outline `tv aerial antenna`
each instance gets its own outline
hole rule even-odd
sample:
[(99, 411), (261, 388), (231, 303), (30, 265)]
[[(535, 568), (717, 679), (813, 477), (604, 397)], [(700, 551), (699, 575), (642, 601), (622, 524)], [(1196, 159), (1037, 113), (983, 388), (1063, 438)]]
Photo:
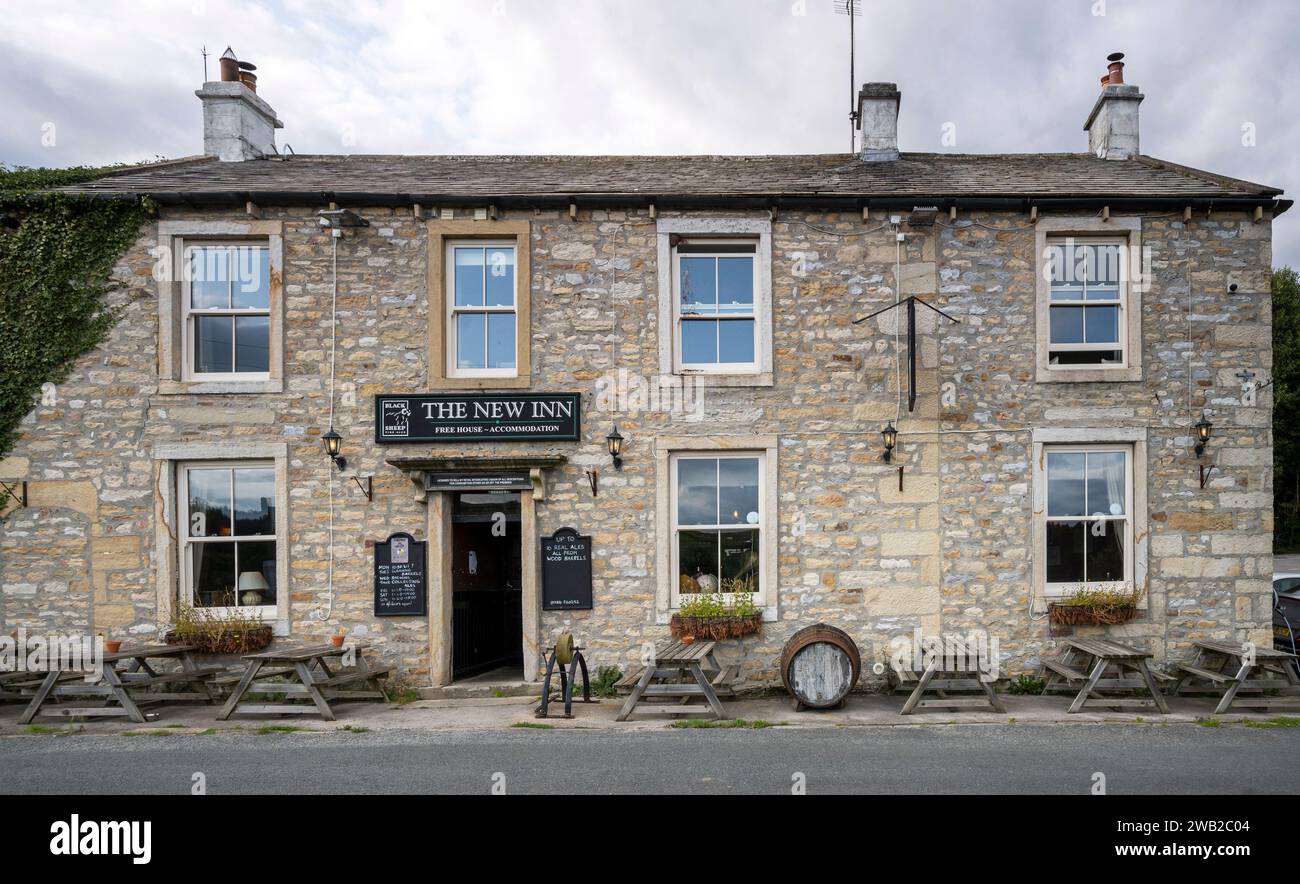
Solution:
[(861, 14), (862, 0), (833, 0), (834, 10), (837, 14), (846, 15), (849, 21), (850, 51), (850, 153), (854, 153), (855, 145), (855, 137), (858, 114), (855, 99), (856, 82), (855, 67), (855, 18)]

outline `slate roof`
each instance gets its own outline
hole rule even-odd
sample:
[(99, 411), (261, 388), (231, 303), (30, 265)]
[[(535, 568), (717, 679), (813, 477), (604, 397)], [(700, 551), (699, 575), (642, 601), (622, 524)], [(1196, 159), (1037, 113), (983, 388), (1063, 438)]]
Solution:
[(904, 153), (895, 161), (864, 162), (852, 154), (749, 156), (458, 156), (304, 155), (230, 163), (199, 157), (122, 169), (92, 183), (65, 188), (70, 191), (106, 195), (148, 194), (164, 202), (206, 203), (264, 199), (267, 203), (371, 198), (386, 202), (510, 201), (655, 199), (812, 201), (833, 200), (967, 201), (978, 198), (1180, 200), (1273, 201), (1282, 190), (1196, 170), (1144, 156), (1129, 160), (1104, 160), (1087, 153), (985, 154)]

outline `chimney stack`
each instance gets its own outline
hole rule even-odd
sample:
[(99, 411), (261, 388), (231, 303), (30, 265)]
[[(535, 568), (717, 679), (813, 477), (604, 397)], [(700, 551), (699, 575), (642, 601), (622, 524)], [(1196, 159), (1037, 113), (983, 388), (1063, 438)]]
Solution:
[(857, 128), (862, 132), (858, 156), (865, 161), (899, 160), (897, 126), (901, 95), (895, 83), (877, 83), (865, 83), (858, 94)]
[(1129, 159), (1139, 154), (1139, 106), (1144, 97), (1136, 86), (1125, 84), (1123, 75), (1124, 53), (1116, 52), (1108, 56), (1107, 74), (1101, 78), (1101, 92), (1084, 127), (1089, 136), (1089, 150), (1098, 157), (1109, 159)]
[(273, 109), (256, 94), (256, 65), (239, 61), (228, 46), (220, 59), (220, 81), (206, 82), (195, 94), (202, 101), (204, 154), (229, 162), (245, 161), (276, 154), (274, 129), (284, 128)]

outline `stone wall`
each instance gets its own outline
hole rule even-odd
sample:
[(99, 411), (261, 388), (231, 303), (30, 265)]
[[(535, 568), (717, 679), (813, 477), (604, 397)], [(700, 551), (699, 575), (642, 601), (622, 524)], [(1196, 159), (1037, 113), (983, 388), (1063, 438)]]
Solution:
[[(117, 268), (125, 317), (102, 348), (86, 357), (49, 404), (36, 407), (0, 475), (28, 479), (33, 503), (0, 519), (3, 627), (90, 629), (146, 637), (159, 630), (153, 446), (159, 442), (271, 441), (289, 444), (290, 641), (323, 636), (342, 624), (419, 681), (428, 676), (428, 639), (425, 619), (372, 617), (372, 544), (396, 530), (426, 536), (426, 511), (410, 480), (385, 458), (421, 454), (564, 454), (537, 509), (540, 533), (568, 524), (594, 536), (594, 611), (543, 614), (543, 639), (572, 628), (596, 665), (632, 663), (642, 643), (667, 637), (655, 613), (655, 438), (665, 434), (779, 434), (779, 608), (760, 637), (725, 643), (722, 653), (752, 683), (773, 682), (781, 645), (794, 630), (819, 620), (842, 626), (858, 640), (868, 663), (879, 660), (890, 637), (912, 631), (986, 629), (1000, 640), (1006, 671), (1022, 670), (1055, 647), (1044, 616), (1031, 610), (1032, 430), (1060, 426), (1145, 428), (1147, 435), (1150, 571), (1148, 614), (1133, 623), (1103, 631), (1150, 647), (1159, 659), (1180, 655), (1194, 636), (1270, 641), (1271, 397), (1265, 388), (1252, 408), (1241, 404), (1238, 370), (1269, 376), (1269, 226), (1243, 214), (1147, 215), (1142, 229), (1155, 278), (1143, 304), (1143, 381), (1107, 384), (1037, 383), (1034, 379), (1034, 230), (1024, 214), (974, 213), (914, 231), (899, 248), (889, 227), (853, 214), (784, 211), (773, 223), (774, 387), (707, 387), (702, 422), (684, 414), (601, 411), (597, 386), (611, 369), (653, 379), (659, 374), (655, 224), (644, 211), (504, 212), (504, 217), (532, 221), (532, 389), (584, 393), (581, 443), (378, 447), (373, 443), (374, 395), (426, 390), (427, 236), (408, 208), (357, 208), (372, 224), (338, 242), (337, 425), (352, 473), (374, 476), (374, 502), (331, 468), (318, 441), (328, 422), (330, 239), (309, 209), (261, 209), (263, 219), (284, 221), (285, 391), (259, 394), (159, 394), (156, 284), (151, 277), (156, 231), (149, 229)], [(895, 465), (880, 462), (880, 429), (899, 409), (894, 318), (888, 314), (856, 326), (851, 321), (893, 302), (896, 259), (904, 295), (920, 293), (961, 321), (951, 325), (920, 309), (917, 411), (902, 409)], [(1202, 407), (1211, 408), (1215, 429), (1208, 460), (1217, 465), (1202, 491), (1188, 431)], [(623, 471), (611, 470), (603, 438), (615, 420), (627, 440)], [(240, 213), (167, 211), (165, 219), (240, 219)], [(330, 483), (334, 494), (333, 600), (328, 596)], [(600, 469), (600, 497), (593, 498), (583, 470)]]

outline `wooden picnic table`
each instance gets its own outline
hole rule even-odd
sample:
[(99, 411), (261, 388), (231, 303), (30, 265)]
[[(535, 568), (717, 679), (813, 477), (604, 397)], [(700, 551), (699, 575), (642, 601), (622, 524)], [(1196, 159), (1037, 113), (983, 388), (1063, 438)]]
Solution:
[[(715, 641), (686, 643), (674, 641), (666, 647), (658, 651), (652, 663), (620, 680), (618, 686), (632, 686), (632, 691), (616, 718), (617, 722), (627, 720), (634, 712), (685, 713), (711, 712), (715, 719), (724, 719), (726, 715), (718, 696), (718, 690), (730, 695), (735, 668), (724, 670), (714, 658)], [(650, 698), (676, 700), (678, 703), (642, 703)], [(694, 697), (704, 697), (708, 706), (689, 705)]]
[[(1055, 690), (1074, 690), (1076, 685), (1081, 685), (1068, 711), (1075, 714), (1087, 707), (1155, 707), (1162, 713), (1168, 714), (1167, 704), (1147, 663), (1153, 654), (1107, 639), (1091, 638), (1063, 640), (1067, 650), (1057, 659), (1044, 658), (1039, 674), (1047, 673), (1044, 693)], [(1124, 697), (1106, 696), (1101, 691), (1132, 693), (1145, 687), (1151, 697), (1128, 696)], [(1113, 669), (1113, 673), (1107, 677), (1107, 671)]]
[[(1223, 692), (1214, 714), (1226, 713), (1233, 705), (1244, 707), (1275, 707), (1300, 708), (1300, 698), (1293, 696), (1274, 696), (1238, 697), (1240, 691), (1255, 692), (1300, 686), (1293, 664), (1296, 655), (1274, 649), (1222, 641), (1194, 641), (1196, 652), (1191, 663), (1178, 665), (1180, 674), (1171, 692), (1196, 691)], [(1283, 679), (1271, 678), (1270, 675), (1282, 675)]]
[[(361, 654), (365, 644), (351, 642), (343, 646), (325, 644), (294, 649), (283, 649), (244, 655), (246, 667), (227, 702), (217, 716), (218, 720), (226, 720), (233, 714), (301, 714), (318, 713), (326, 720), (336, 720), (329, 700), (389, 698), (381, 679), (391, 673), (393, 666), (372, 668)], [(278, 703), (243, 702), (243, 697), (251, 691), (257, 693), (282, 694), (285, 700)], [(349, 667), (340, 660), (346, 656), (354, 656), (355, 663)], [(257, 681), (259, 676), (264, 679), (284, 677), (291, 681)], [(308, 699), (310, 704), (288, 702), (295, 699)]]
[[(942, 707), (954, 709), (965, 708), (989, 708), (1000, 713), (1007, 712), (991, 684), (980, 677), (990, 671), (987, 660), (978, 648), (961, 641), (950, 640), (945, 642), (943, 653), (934, 655), (920, 675), (908, 669), (899, 673), (900, 689), (911, 683), (916, 684), (900, 712), (904, 715), (911, 714), (918, 709)], [(948, 691), (968, 691), (980, 690), (983, 696), (948, 696)], [(924, 694), (933, 691), (935, 698), (924, 700)]]
[[(212, 681), (223, 668), (219, 666), (199, 666), (193, 658), (194, 647), (190, 645), (155, 644), (130, 647), (102, 655), (102, 672), (97, 679), (87, 680), (83, 673), (54, 667), (42, 678), (19, 722), (28, 724), (38, 715), (70, 717), (100, 717), (125, 716), (138, 723), (146, 723), (146, 718), (140, 707), (170, 701), (190, 701), (217, 702), (221, 696)], [(160, 671), (150, 664), (151, 660), (174, 660), (180, 664), (180, 670)], [(58, 703), (65, 697), (95, 698), (96, 705), (79, 705)], [(156, 690), (162, 685), (172, 685), (171, 691)], [(51, 698), (57, 700), (54, 706), (45, 705)], [(127, 664), (119, 669), (118, 663)]]

